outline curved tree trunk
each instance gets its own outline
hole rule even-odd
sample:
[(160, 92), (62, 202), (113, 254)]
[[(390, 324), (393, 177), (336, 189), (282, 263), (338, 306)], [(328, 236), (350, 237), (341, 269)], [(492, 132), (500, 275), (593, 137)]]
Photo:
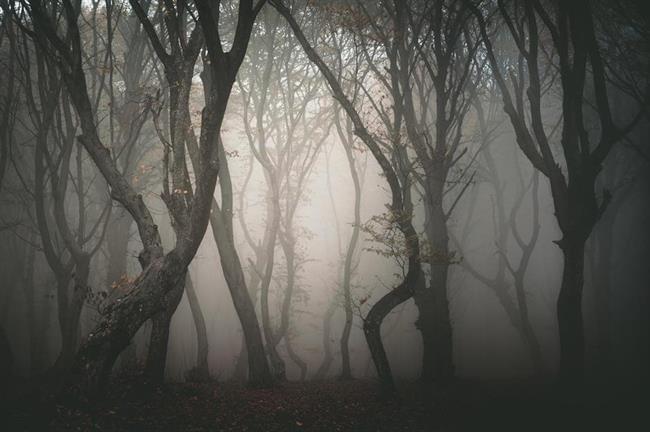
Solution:
[(355, 133), (368, 148), (379, 165), (386, 179), (391, 191), (391, 200), (390, 211), (395, 223), (405, 238), (408, 260), (408, 270), (404, 281), (397, 287), (385, 295), (372, 307), (364, 321), (364, 331), (383, 389), (390, 393), (394, 392), (395, 388), (389, 364), (381, 338), (380, 328), (383, 320), (391, 310), (413, 296), (416, 283), (421, 276), (421, 265), (419, 259), (419, 241), (415, 230), (412, 224), (412, 215), (405, 209), (400, 182), (391, 164), (364, 124), (359, 114), (351, 101), (344, 92), (337, 78), (306, 38), (298, 23), (289, 10), (282, 2), (272, 0), (271, 5), (285, 18), (309, 59), (322, 73), (334, 97), (341, 105), (353, 124)]
[[(352, 374), (350, 362), (349, 344), (349, 340), (353, 322), (353, 317), (351, 291), (351, 284), (353, 268), (353, 258), (358, 245), (361, 221), (361, 185), (352, 150), (352, 144), (351, 139), (345, 139), (352, 134), (344, 135), (337, 114), (336, 119), (336, 125), (339, 136), (344, 144), (345, 151), (354, 187), (354, 218), (351, 235), (345, 257), (343, 272), (343, 294), (344, 302), (345, 322), (340, 342), (342, 365), (340, 379), (348, 379), (352, 378)], [(348, 129), (351, 129), (351, 125), (348, 121)]]
[[(254, 307), (258, 300), (259, 292), (259, 287), (261, 279), (259, 273), (259, 269), (263, 267), (263, 260), (261, 251), (256, 250), (256, 260), (254, 264), (251, 264), (250, 273), (248, 284), (249, 294)], [(233, 377), (237, 380), (247, 380), (248, 364), (248, 355), (245, 338), (242, 335), (242, 340), (239, 354), (237, 358)]]
[(381, 338), (381, 325), (388, 314), (397, 306), (413, 297), (416, 286), (421, 278), (421, 271), (420, 264), (415, 259), (411, 259), (406, 277), (402, 283), (394, 289), (382, 297), (378, 302), (374, 304), (365, 318), (363, 328), (371, 355), (384, 391), (390, 394), (395, 392), (395, 386), (389, 362)]
[[(227, 156), (220, 138), (218, 138), (219, 171), (219, 181), (222, 199), (221, 208), (213, 196), (211, 203), (211, 211), (209, 215), (209, 222), (214, 240), (218, 248), (221, 265), (232, 300), (243, 331), (247, 352), (249, 384), (253, 386), (269, 386), (273, 381), (267, 360), (255, 307), (247, 287), (245, 276), (239, 256), (234, 243), (233, 214), (233, 194)], [(194, 166), (199, 167), (201, 162), (198, 143), (191, 127), (188, 131), (188, 138), (187, 143), (190, 157)], [(204, 83), (204, 88), (210, 89), (212, 84), (209, 72), (200, 75)]]
[(539, 341), (530, 321), (523, 280), (515, 280), (515, 289), (518, 301), (520, 317), (520, 326), (518, 329), (521, 336), (527, 348), (533, 367), (533, 369), (537, 375), (541, 375), (544, 369), (542, 351)]
[(246, 343), (249, 372), (249, 384), (256, 386), (265, 386), (270, 384), (272, 380), (266, 356), (256, 313), (253, 302), (246, 287), (245, 277), (239, 257), (232, 240), (232, 232), (226, 232), (224, 225), (218, 219), (220, 213), (215, 212), (216, 202), (213, 202), (213, 211), (210, 217), (210, 222), (214, 238), (219, 250), (220, 259), (225, 278), (237, 313), (241, 323)]
[(197, 358), (195, 367), (190, 375), (193, 380), (205, 381), (210, 377), (208, 365), (208, 353), (209, 349), (206, 326), (204, 316), (189, 272), (186, 278), (185, 289), (192, 314), (193, 319), (197, 336)]
[[(177, 131), (172, 130), (172, 177), (174, 189), (172, 193), (164, 193), (163, 198), (173, 220), (183, 235), (176, 235), (176, 244), (170, 252), (164, 254), (158, 228), (141, 195), (137, 193), (117, 167), (111, 151), (101, 140), (94, 116), (82, 60), (82, 40), (78, 24), (80, 9), (72, 6), (55, 11), (65, 20), (65, 41), (56, 32), (46, 31), (54, 26), (50, 11), (38, 2), (32, 3), (29, 16), (34, 27), (34, 37), (38, 38), (41, 46), (51, 47), (62, 59), (57, 64), (78, 117), (82, 133), (78, 138), (109, 185), (112, 199), (123, 205), (135, 220), (143, 246), (140, 259), (144, 269), (134, 282), (129, 284), (130, 291), (111, 305), (91, 332), (77, 355), (70, 375), (71, 383), (86, 397), (101, 395), (108, 380), (111, 369), (117, 357), (144, 322), (169, 308), (168, 298), (183, 285), (187, 268), (199, 247), (209, 224), (214, 192), (219, 172), (220, 131), (236, 74), (244, 58), (257, 13), (251, 0), (241, 0), (233, 45), (226, 56), (219, 48), (219, 30), (211, 3), (196, 0), (198, 22), (186, 46), (185, 34), (167, 42), (174, 45), (174, 56), (165, 51), (151, 22), (138, 1), (130, 1), (131, 5), (152, 42), (152, 46), (163, 64), (170, 83), (170, 102), (179, 76), (177, 67), (180, 63), (186, 72), (193, 72), (197, 57), (203, 45), (207, 46), (207, 54), (211, 61), (203, 63), (214, 85), (205, 87), (205, 104), (201, 116), (201, 133), (194, 172), (196, 179), (193, 190), (189, 191), (189, 178), (185, 156), (186, 142), (175, 139)], [(171, 114), (183, 116), (183, 111)], [(172, 128), (184, 122), (173, 123)], [(245, 298), (250, 299), (244, 288)]]
[[(265, 263), (265, 268), (260, 287), (262, 321), (268, 354), (275, 379), (286, 380), (286, 368), (284, 363), (277, 350), (277, 346), (280, 341), (281, 337), (275, 333), (271, 323), (269, 305), (269, 293), (273, 270), (276, 241), (280, 222), (280, 216), (279, 199), (278, 194), (274, 192), (268, 200), (270, 220), (270, 233), (265, 253), (266, 258)], [(271, 189), (276, 190), (273, 186)]]
[(137, 331), (148, 319), (165, 310), (167, 305), (165, 299), (160, 297), (161, 291), (165, 296), (184, 281), (185, 265), (173, 251), (152, 261), (134, 283), (129, 292), (107, 308), (101, 322), (88, 336), (88, 340), (83, 344), (75, 358), (71, 372), (70, 381), (73, 392), (78, 393), (87, 398), (92, 398), (103, 395), (113, 365), (118, 355), (126, 348)]
[(150, 384), (161, 384), (164, 380), (164, 375), (166, 364), (170, 326), (172, 318), (182, 298), (186, 280), (185, 277), (181, 277), (176, 287), (165, 296), (163, 305), (163, 309), (152, 318), (152, 327), (149, 346), (145, 366), (145, 374)]
[(299, 381), (305, 381), (307, 374), (308, 368), (306, 362), (294, 351), (289, 337), (284, 337), (285, 344), (289, 358), (297, 365), (300, 371), (300, 376)]

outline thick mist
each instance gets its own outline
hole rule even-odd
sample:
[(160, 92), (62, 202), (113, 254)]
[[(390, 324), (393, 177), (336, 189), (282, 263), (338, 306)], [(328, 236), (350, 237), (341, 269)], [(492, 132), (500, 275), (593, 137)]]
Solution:
[[(499, 394), (499, 402), (528, 396), (520, 415), (560, 402), (607, 403), (647, 383), (650, 358), (649, 226), (648, 63), (650, 43), (647, 7), (637, 0), (556, 2), (552, 1), (303, 1), (176, 2), (124, 1), (0, 2), (0, 368), (1, 394), (21, 413), (43, 394), (94, 404), (142, 388), (188, 404), (224, 397), (248, 414), (250, 400), (307, 400), (316, 407), (330, 390), (342, 404), (330, 414), (292, 414), (286, 419), (239, 421), (244, 430), (327, 430), (359, 395), (364, 420), (342, 420), (343, 430), (419, 430), (427, 425), (473, 424), (439, 419)], [(411, 421), (381, 422), (391, 410), (374, 405), (374, 395), (405, 397)], [(58, 413), (41, 424), (63, 431), (75, 423)], [(111, 427), (135, 427), (126, 414)]]

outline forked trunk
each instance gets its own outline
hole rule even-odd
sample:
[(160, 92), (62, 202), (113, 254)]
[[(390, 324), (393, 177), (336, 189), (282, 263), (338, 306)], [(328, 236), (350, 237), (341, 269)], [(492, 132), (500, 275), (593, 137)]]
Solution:
[(75, 358), (70, 377), (71, 390), (85, 398), (95, 398), (103, 395), (113, 365), (118, 355), (124, 350), (138, 330), (147, 320), (166, 308), (166, 304), (160, 293), (168, 294), (184, 281), (186, 265), (173, 250), (163, 257), (157, 258), (152, 261), (134, 283), (129, 292), (114, 303), (106, 310), (101, 323), (88, 335), (88, 339), (81, 347)]

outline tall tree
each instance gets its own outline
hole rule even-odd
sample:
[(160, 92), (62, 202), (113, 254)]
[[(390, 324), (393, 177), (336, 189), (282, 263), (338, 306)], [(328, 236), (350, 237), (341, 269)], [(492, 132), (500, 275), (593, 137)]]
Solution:
[[(237, 27), (230, 51), (224, 51), (218, 24), (218, 8), (205, 1), (195, 1), (198, 25), (205, 37), (210, 62), (206, 67), (214, 85), (205, 88), (205, 105), (202, 115), (198, 165), (194, 167), (196, 181), (194, 190), (188, 193), (187, 169), (184, 157), (184, 140), (174, 141), (171, 175), (173, 188), (169, 190), (167, 180), (163, 184), (165, 201), (178, 233), (173, 249), (164, 254), (158, 229), (141, 195), (136, 193), (117, 168), (110, 151), (103, 143), (97, 130), (81, 60), (82, 47), (78, 23), (80, 8), (70, 1), (49, 5), (39, 1), (32, 1), (24, 6), (30, 22), (22, 21), (21, 25), (33, 36), (41, 48), (56, 55), (56, 62), (79, 119), (82, 133), (78, 138), (109, 185), (112, 197), (126, 208), (134, 219), (144, 248), (139, 257), (145, 269), (131, 284), (129, 292), (111, 305), (79, 351), (73, 369), (74, 383), (78, 385), (84, 395), (92, 395), (104, 389), (114, 361), (143, 323), (165, 309), (164, 298), (175, 290), (184, 280), (187, 267), (197, 251), (208, 224), (212, 200), (219, 170), (219, 134), (236, 74), (245, 54), (255, 18), (262, 4), (253, 5), (252, 1), (242, 0), (239, 4)], [(154, 43), (154, 48), (160, 57), (169, 58), (161, 44)], [(65, 22), (65, 28), (56, 27), (59, 17)], [(33, 24), (34, 32), (28, 29)]]
[[(493, 74), (503, 97), (504, 107), (515, 132), (517, 143), (532, 165), (549, 180), (557, 221), (563, 237), (556, 242), (564, 255), (564, 266), (557, 304), (557, 314), (560, 344), (560, 381), (571, 389), (578, 388), (584, 377), (584, 356), (585, 352), (582, 301), (584, 274), (585, 244), (598, 220), (608, 206), (612, 194), (606, 190), (601, 197), (596, 193), (595, 182), (604, 161), (614, 144), (625, 136), (638, 122), (643, 114), (643, 110), (622, 126), (617, 125), (611, 112), (607, 74), (595, 29), (593, 1), (585, 0), (566, 2), (541, 2), (534, 0), (522, 0), (510, 2), (497, 1), (499, 16), (512, 38), (521, 56), (520, 74), (515, 75), (504, 72), (496, 56), (491, 35), (481, 6), (471, 6), (479, 22), (480, 31)], [(548, 129), (545, 125), (542, 107), (545, 69), (558, 67), (559, 72), (562, 107), (560, 113), (562, 128), (560, 143), (563, 159), (559, 160), (552, 150)], [(588, 134), (589, 111), (593, 109), (598, 119), (598, 132)], [(551, 52), (556, 63), (546, 63), (541, 52)], [(594, 96), (593, 104), (586, 104), (586, 98), (591, 90)]]
[(383, 151), (382, 147), (369, 131), (354, 105), (350, 96), (345, 93), (338, 78), (308, 40), (290, 9), (282, 1), (274, 0), (269, 3), (285, 18), (309, 59), (323, 75), (334, 97), (340, 104), (354, 125), (355, 133), (368, 148), (380, 167), (391, 190), (391, 200), (388, 217), (391, 225), (397, 226), (404, 238), (408, 269), (402, 282), (373, 305), (364, 321), (364, 330), (371, 354), (384, 390), (390, 393), (395, 391), (391, 368), (382, 342), (380, 328), (384, 319), (394, 308), (412, 297), (417, 283), (421, 278), (421, 265), (419, 255), (419, 240), (412, 223), (412, 217), (409, 206), (405, 206), (403, 186), (390, 161)]

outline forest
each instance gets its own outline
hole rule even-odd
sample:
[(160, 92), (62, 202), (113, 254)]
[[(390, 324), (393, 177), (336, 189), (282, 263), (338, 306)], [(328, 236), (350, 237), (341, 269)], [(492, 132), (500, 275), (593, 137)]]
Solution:
[(650, 383), (650, 9), (644, 0), (0, 0), (0, 429), (4, 431), (586, 431), (646, 430)]

